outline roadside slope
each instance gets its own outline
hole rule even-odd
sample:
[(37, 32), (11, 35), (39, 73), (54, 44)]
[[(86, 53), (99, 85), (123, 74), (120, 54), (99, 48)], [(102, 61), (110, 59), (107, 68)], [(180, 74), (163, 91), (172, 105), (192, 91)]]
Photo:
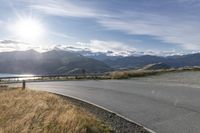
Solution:
[(27, 90), (23, 91), (19, 89), (11, 89), (9, 90), (1, 88), (0, 93), (0, 132), (10, 132), (14, 133), (23, 132), (40, 132), (59, 133), (63, 132), (84, 133), (90, 132), (95, 133), (108, 133), (112, 132), (111, 129), (102, 122), (96, 118), (96, 117), (85, 110), (76, 106), (69, 101), (65, 100), (58, 96), (51, 94), (47, 92), (35, 91)]

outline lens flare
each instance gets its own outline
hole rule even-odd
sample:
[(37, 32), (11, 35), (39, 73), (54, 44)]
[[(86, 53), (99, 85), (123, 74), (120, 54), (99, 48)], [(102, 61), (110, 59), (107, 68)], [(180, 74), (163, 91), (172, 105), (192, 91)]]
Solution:
[(14, 25), (13, 31), (15, 35), (16, 36), (20, 39), (27, 41), (33, 41), (38, 40), (42, 38), (44, 34), (44, 27), (40, 21), (36, 19), (31, 17), (26, 17), (28, 18), (22, 18), (18, 20), (17, 21)]

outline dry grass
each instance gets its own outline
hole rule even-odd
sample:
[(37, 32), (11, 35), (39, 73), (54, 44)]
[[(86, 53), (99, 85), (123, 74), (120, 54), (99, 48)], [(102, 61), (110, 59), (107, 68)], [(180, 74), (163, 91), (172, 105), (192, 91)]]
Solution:
[(158, 73), (157, 71), (153, 71), (147, 70), (149, 71), (144, 70), (146, 71), (140, 70), (128, 70), (124, 71), (116, 71), (111, 73), (110, 75), (112, 79), (127, 79), (133, 77), (142, 77), (152, 75), (154, 75)]
[(83, 109), (78, 107), (56, 95), (45, 92), (26, 90), (22, 91), (21, 89), (4, 89), (0, 88), (0, 133), (20, 133), (18, 132), (25, 133), (29, 132), (38, 133), (42, 132), (49, 133), (103, 133), (103, 132), (107, 133), (111, 132), (110, 128), (106, 127), (104, 123), (99, 120), (94, 116)]
[(178, 72), (193, 71), (200, 71), (200, 67), (181, 67), (183, 68), (178, 68), (166, 69), (150, 70), (139, 69), (137, 70), (131, 70), (115, 71), (110, 73), (111, 80), (112, 79), (126, 79), (134, 77), (142, 77), (154, 75), (166, 73), (171, 72)]

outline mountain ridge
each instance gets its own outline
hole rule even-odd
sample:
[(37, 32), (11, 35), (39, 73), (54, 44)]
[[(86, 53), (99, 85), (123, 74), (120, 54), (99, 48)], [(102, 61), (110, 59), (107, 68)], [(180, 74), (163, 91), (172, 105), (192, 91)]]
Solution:
[[(82, 69), (83, 70), (84, 70), (88, 73), (100, 73), (104, 72), (109, 71), (112, 69), (104, 63), (100, 61), (91, 58), (85, 57), (79, 54), (74, 53), (67, 51), (60, 51), (54, 50), (42, 53), (33, 50), (29, 50), (27, 51), (22, 51), (4, 52), (0, 53), (0, 73), (16, 73), (20, 74), (22, 73), (43, 74), (69, 74), (70, 70), (74, 73), (80, 73)], [(64, 70), (66, 71), (60, 71), (63, 67), (68, 68)], [(79, 70), (77, 71), (73, 71), (74, 69)], [(97, 64), (98, 66), (95, 65)]]
[(159, 56), (148, 55), (138, 56), (132, 56), (124, 57), (113, 60), (104, 60), (105, 63), (111, 67), (116, 69), (131, 68), (140, 68), (145, 66), (145, 65), (157, 63), (163, 63), (169, 66), (170, 67), (178, 68), (181, 67), (200, 66), (200, 53), (197, 53), (193, 54), (184, 55), (176, 56), (169, 56), (165, 57)]
[[(58, 49), (53, 50), (41, 53), (34, 50), (21, 51), (5, 52), (0, 52), (0, 73), (17, 73), (21, 74), (21, 73), (44, 74), (79, 74), (83, 72), (83, 69), (87, 73), (101, 73), (108, 72), (113, 70), (126, 69), (139, 69), (147, 65), (152, 64), (156, 64), (160, 63), (166, 66), (174, 68), (185, 67), (196, 66), (200, 66), (200, 53), (184, 55), (166, 56), (168, 57), (150, 55), (134, 56), (128, 56), (124, 57), (120, 56), (104, 56), (103, 53), (99, 53), (95, 56), (82, 54), (79, 52), (62, 50)], [(97, 56), (100, 55), (100, 57)]]

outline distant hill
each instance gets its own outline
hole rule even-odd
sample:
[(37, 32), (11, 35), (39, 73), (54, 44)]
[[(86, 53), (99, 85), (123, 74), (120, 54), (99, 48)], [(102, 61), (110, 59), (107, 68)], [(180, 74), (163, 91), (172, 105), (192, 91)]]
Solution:
[(109, 71), (112, 69), (109, 66), (102, 62), (97, 60), (86, 57), (83, 56), (79, 54), (66, 51), (58, 50), (54, 50), (43, 53), (40, 53), (33, 50), (27, 50), (29, 51), (24, 51), (4, 52), (0, 53), (0, 73), (22, 73), (43, 74), (63, 74), (76, 73), (80, 73), (84, 70), (87, 73), (99, 73)]
[(191, 54), (180, 56), (172, 56), (167, 58), (164, 62), (169, 65), (175, 67), (184, 67), (189, 66), (187, 67), (194, 66), (200, 66), (200, 53), (194, 53), (196, 54)]
[(191, 54), (180, 56), (175, 56), (163, 57), (147, 55), (141, 56), (133, 56), (123, 57), (113, 60), (104, 60), (105, 63), (111, 67), (117, 69), (137, 68), (141, 68), (149, 64), (159, 63), (163, 63), (171, 67), (177, 68), (180, 67), (200, 66), (200, 53), (195, 53), (197, 54)]
[(129, 56), (125, 57), (119, 56), (106, 56), (101, 53), (81, 55), (79, 50), (79, 52), (58, 50), (54, 50), (42, 53), (32, 50), (24, 51), (2, 52), (0, 54), (0, 73), (21, 73), (44, 74), (79, 74), (84, 72), (89, 73), (100, 73), (109, 71), (113, 70), (124, 69), (133, 69), (142, 68), (155, 70), (158, 69), (176, 68), (183, 67), (200, 66), (200, 53), (186, 55), (180, 56), (174, 56), (162, 57), (149, 55), (137, 56)]
[(168, 65), (163, 63), (153, 63), (155, 64), (150, 64), (143, 67), (142, 69), (145, 70), (155, 70), (164, 69), (168, 69), (173, 68)]
[(144, 56), (139, 56), (135, 57), (135, 56), (122, 57), (115, 60), (104, 60), (105, 63), (111, 67), (116, 69), (131, 68), (140, 68), (146, 65), (155, 63), (162, 62), (163, 60), (163, 58), (162, 57), (154, 56), (146, 55)]

